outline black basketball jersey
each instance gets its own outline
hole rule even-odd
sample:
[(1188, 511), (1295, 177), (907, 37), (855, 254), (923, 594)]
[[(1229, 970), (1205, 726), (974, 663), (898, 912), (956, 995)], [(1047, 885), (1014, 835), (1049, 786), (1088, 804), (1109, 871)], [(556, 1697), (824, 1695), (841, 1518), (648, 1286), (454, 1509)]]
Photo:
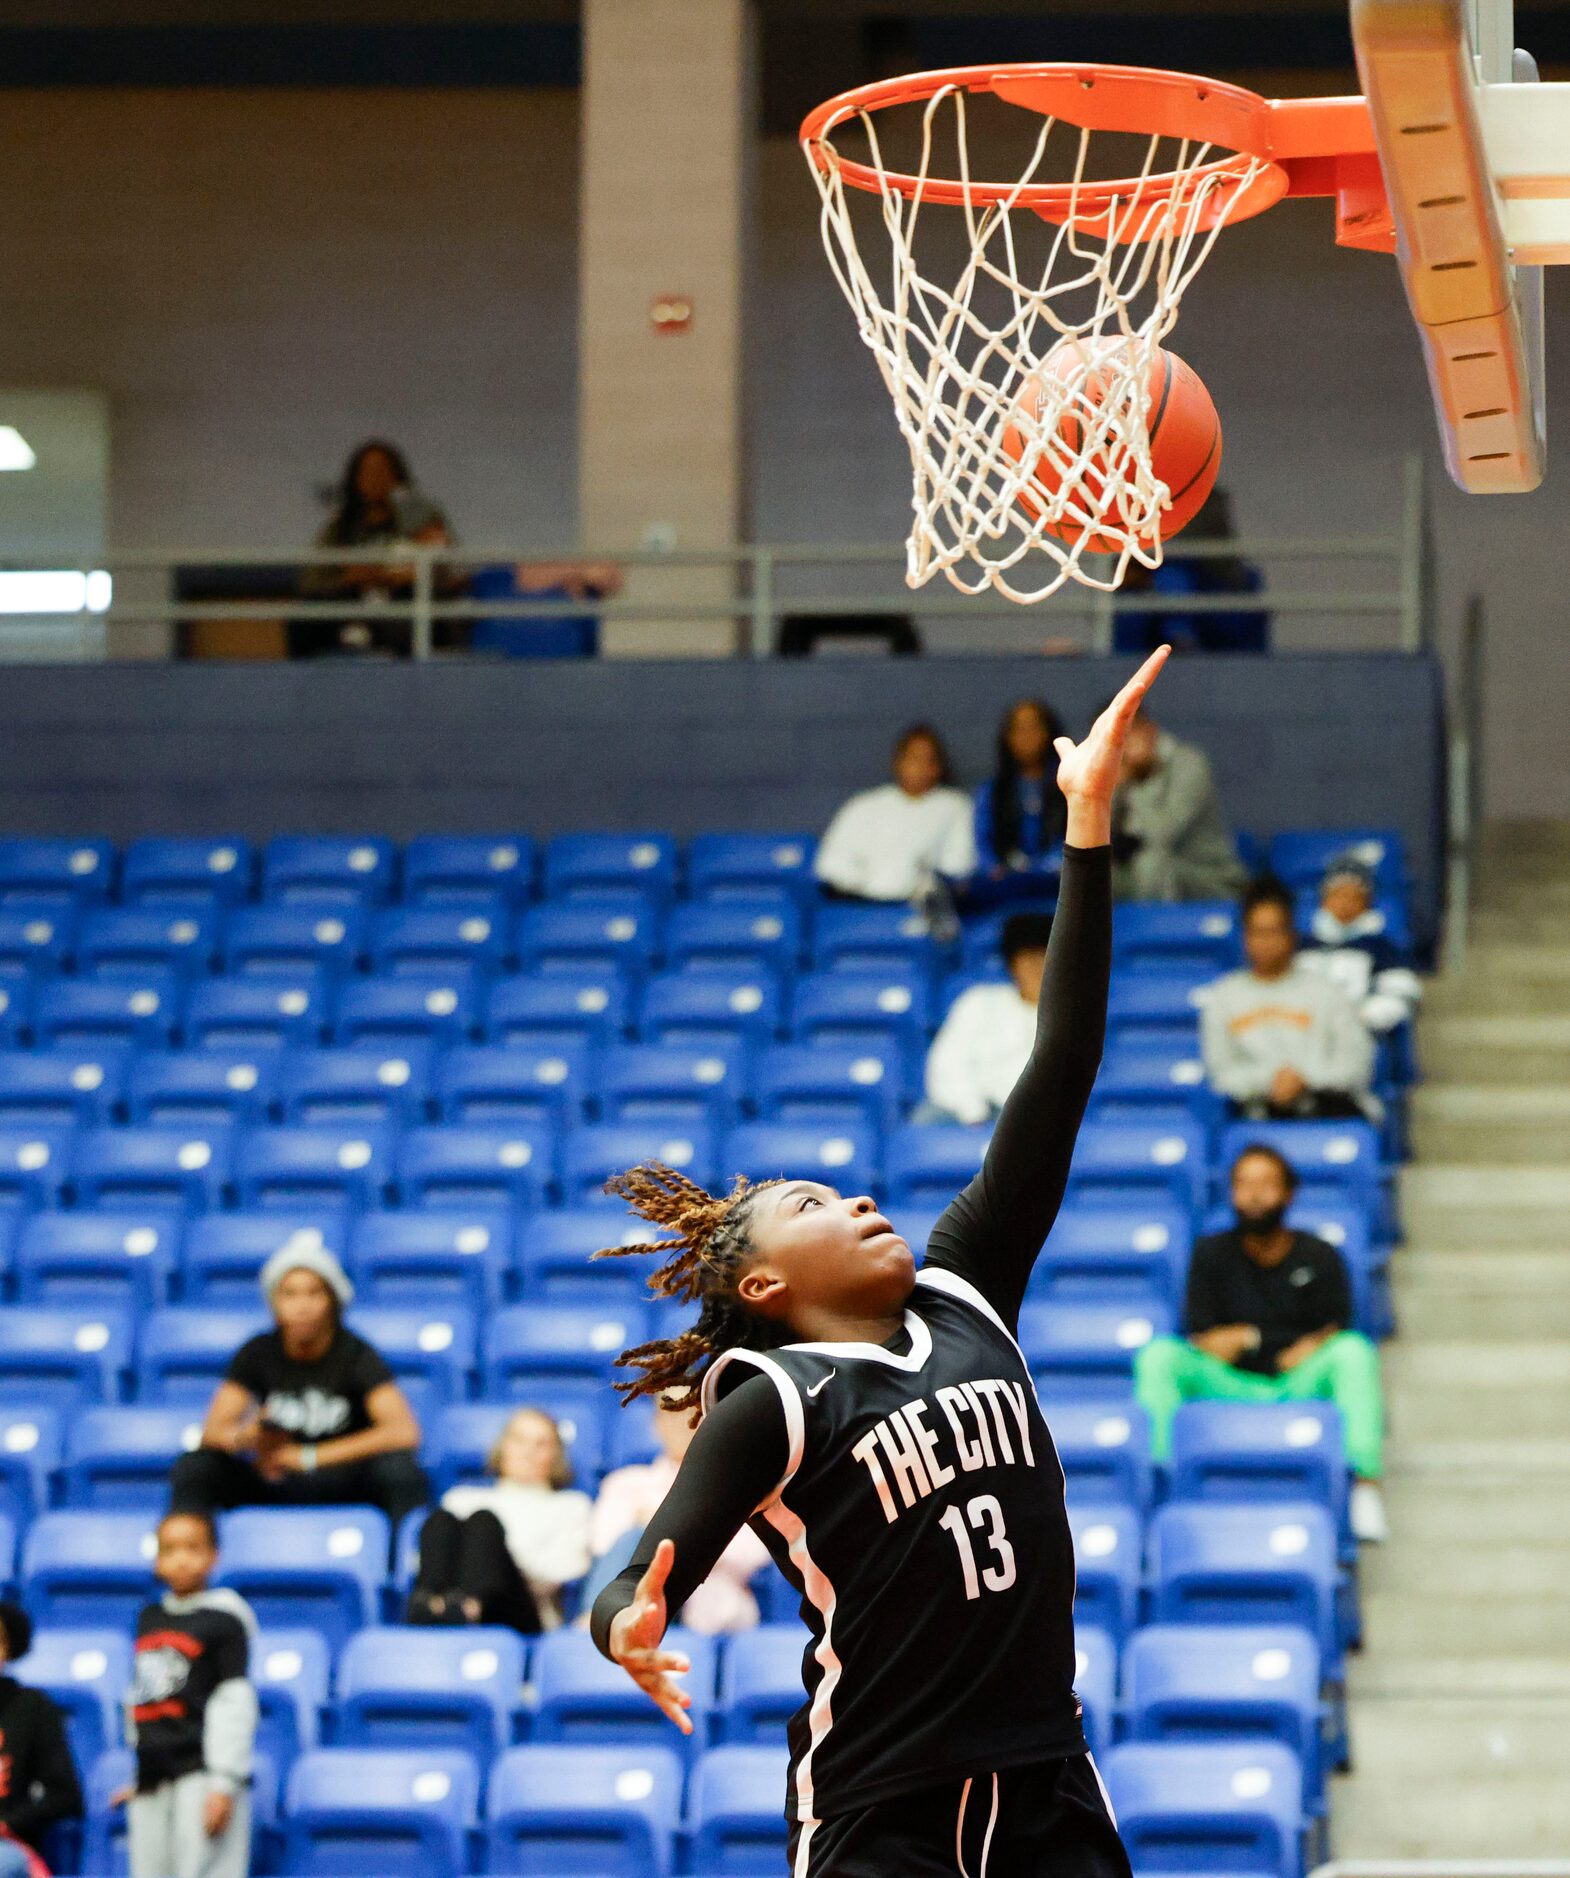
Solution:
[(920, 1272), (905, 1314), (909, 1353), (856, 1342), (799, 1343), (768, 1353), (730, 1350), (710, 1365), (701, 1390), (705, 1413), (742, 1376), (761, 1370), (773, 1379), (783, 1405), (790, 1450), (786, 1473), (749, 1521), (800, 1596), (812, 1637), (802, 1663), (808, 1700), (790, 1721), (789, 1817), (805, 1821), (888, 1798), (937, 1778), (1086, 1752), (1074, 1682), (1074, 1556), (1064, 1500), (1064, 1476), (1019, 1346), (979, 1289), (953, 1271), (928, 1266)]

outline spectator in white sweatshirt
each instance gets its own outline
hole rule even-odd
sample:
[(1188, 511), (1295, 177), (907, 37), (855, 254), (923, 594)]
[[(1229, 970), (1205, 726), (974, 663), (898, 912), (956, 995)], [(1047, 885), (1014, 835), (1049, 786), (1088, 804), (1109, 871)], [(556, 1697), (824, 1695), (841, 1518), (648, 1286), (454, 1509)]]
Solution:
[(952, 879), (969, 877), (977, 866), (971, 798), (952, 784), (949, 758), (937, 731), (920, 723), (904, 731), (894, 747), (891, 782), (852, 796), (835, 814), (819, 846), (815, 866), (821, 884), (838, 896), (880, 902), (903, 902), (929, 890), (939, 876)]
[(1330, 1119), (1377, 1115), (1380, 1109), (1370, 1090), (1374, 1056), (1371, 1035), (1345, 991), (1297, 958), (1292, 895), (1280, 881), (1257, 880), (1243, 897), (1243, 934), (1247, 968), (1229, 973), (1206, 989), (1201, 1006), (1203, 1052), (1208, 1081), (1238, 1114), (1252, 1120)]
[(950, 1119), (969, 1124), (985, 1123), (998, 1113), (1029, 1058), (1035, 1036), (1039, 997), (1052, 921), (1048, 914), (1023, 912), (1010, 916), (1003, 925), (1000, 948), (1011, 982), (971, 986), (954, 1002), (929, 1051), (925, 1071), (926, 1120)]
[(1318, 904), (1312, 916), (1308, 941), (1298, 955), (1305, 966), (1322, 972), (1349, 995), (1369, 1029), (1383, 1033), (1413, 1019), (1423, 990), (1406, 951), (1390, 938), (1385, 913), (1375, 905), (1375, 880), (1367, 866), (1349, 853), (1333, 860), (1322, 879)]

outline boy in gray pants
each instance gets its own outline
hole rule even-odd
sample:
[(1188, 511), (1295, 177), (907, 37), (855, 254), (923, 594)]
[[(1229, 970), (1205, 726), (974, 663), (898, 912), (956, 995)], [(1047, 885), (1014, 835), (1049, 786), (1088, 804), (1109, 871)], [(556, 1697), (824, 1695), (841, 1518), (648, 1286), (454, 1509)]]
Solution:
[(128, 1792), (130, 1878), (247, 1878), (251, 1843), (250, 1781), (259, 1703), (248, 1675), (250, 1645), (256, 1634), (255, 1615), (233, 1590), (208, 1588), (218, 1557), (215, 1526), (206, 1514), (177, 1512), (167, 1515), (158, 1528), (155, 1573), (167, 1589), (159, 1601), (142, 1609), (137, 1626), (134, 1682), (128, 1706), (128, 1731), (136, 1753), (136, 1785)]

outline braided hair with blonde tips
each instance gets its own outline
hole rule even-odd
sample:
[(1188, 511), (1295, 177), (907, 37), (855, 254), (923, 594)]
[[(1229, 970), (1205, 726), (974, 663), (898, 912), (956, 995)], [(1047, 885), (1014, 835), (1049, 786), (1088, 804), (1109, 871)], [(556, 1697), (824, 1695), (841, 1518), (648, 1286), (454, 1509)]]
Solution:
[(634, 1212), (675, 1237), (603, 1248), (593, 1258), (664, 1254), (663, 1263), (647, 1277), (655, 1298), (702, 1302), (696, 1323), (675, 1337), (659, 1339), (625, 1350), (616, 1360), (616, 1367), (637, 1368), (643, 1374), (614, 1383), (625, 1407), (640, 1396), (652, 1395), (667, 1409), (698, 1411), (701, 1377), (715, 1358), (733, 1348), (766, 1349), (779, 1347), (792, 1339), (788, 1326), (752, 1313), (736, 1294), (735, 1284), (752, 1244), (746, 1227), (757, 1196), (780, 1181), (752, 1182), (738, 1176), (729, 1194), (712, 1195), (676, 1170), (660, 1162), (646, 1162), (609, 1179), (604, 1190), (626, 1199)]

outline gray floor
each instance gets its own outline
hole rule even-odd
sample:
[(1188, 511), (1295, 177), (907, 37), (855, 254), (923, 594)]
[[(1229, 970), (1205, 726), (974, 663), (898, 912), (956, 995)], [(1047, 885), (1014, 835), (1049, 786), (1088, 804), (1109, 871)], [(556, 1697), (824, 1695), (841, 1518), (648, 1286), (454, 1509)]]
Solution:
[(1430, 986), (1419, 1038), (1426, 1081), (1416, 1095), (1416, 1160), (1403, 1179), (1408, 1244), (1395, 1263), (1400, 1337), (1386, 1348), (1386, 1379), (1392, 1427), (1388, 1484), (1392, 1542), (1365, 1555), (1366, 1647), (1350, 1671), (1355, 1770), (1335, 1787), (1334, 1846), (1336, 1857), (1562, 1858), (1570, 1854), (1570, 824), (1528, 824), (1489, 830), (1466, 973)]

